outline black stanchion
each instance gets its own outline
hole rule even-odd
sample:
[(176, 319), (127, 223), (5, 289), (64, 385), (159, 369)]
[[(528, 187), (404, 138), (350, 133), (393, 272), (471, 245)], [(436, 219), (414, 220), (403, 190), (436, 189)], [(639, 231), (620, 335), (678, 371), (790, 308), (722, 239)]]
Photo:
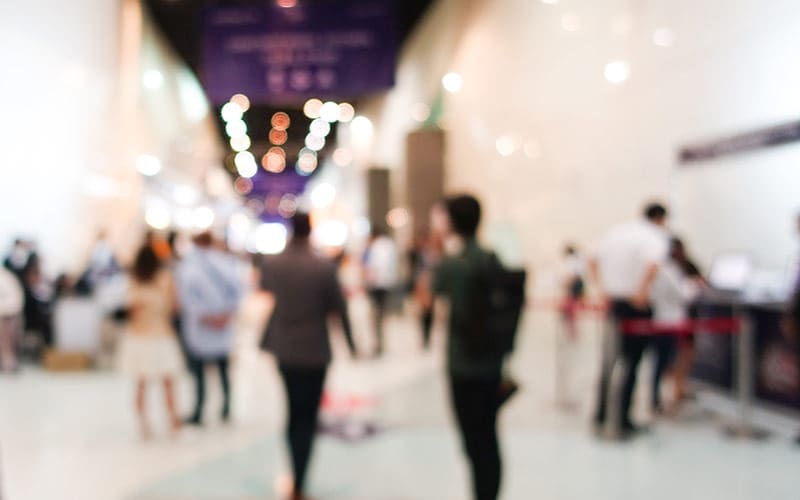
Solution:
[(734, 365), (736, 369), (736, 383), (735, 388), (737, 399), (737, 421), (725, 427), (724, 432), (730, 439), (742, 439), (761, 440), (770, 436), (767, 431), (754, 426), (752, 416), (753, 411), (754, 387), (753, 359), (754, 354), (753, 337), (753, 324), (750, 318), (737, 312), (736, 316), (740, 318), (740, 325), (737, 334), (737, 347), (734, 351)]

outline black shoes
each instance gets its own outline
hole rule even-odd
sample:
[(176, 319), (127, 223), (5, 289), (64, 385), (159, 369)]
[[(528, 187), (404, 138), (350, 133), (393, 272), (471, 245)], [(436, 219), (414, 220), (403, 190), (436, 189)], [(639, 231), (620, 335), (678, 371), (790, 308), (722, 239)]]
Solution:
[(184, 420), (184, 425), (191, 426), (201, 427), (203, 425), (202, 422), (201, 418), (196, 416), (191, 416), (193, 417), (189, 417)]
[(636, 425), (630, 422), (622, 424), (621, 431), (621, 439), (630, 439), (649, 432), (650, 428), (646, 426), (642, 426)]

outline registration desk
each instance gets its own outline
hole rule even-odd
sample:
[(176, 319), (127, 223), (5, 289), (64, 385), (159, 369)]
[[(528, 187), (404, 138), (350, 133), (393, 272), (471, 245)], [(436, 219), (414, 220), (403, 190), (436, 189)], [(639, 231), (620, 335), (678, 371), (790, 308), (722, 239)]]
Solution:
[(800, 375), (797, 339), (786, 333), (783, 324), (786, 308), (785, 304), (742, 300), (734, 296), (708, 296), (700, 299), (695, 305), (697, 318), (730, 317), (741, 317), (747, 332), (695, 332), (695, 345), (696, 357), (692, 377), (696, 381), (737, 398), (749, 398), (749, 403), (772, 408), (800, 417)]

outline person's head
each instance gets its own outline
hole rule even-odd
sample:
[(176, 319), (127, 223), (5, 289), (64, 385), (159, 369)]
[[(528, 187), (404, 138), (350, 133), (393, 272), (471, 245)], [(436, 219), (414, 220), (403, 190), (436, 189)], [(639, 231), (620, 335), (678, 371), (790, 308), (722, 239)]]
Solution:
[(471, 239), (475, 237), (481, 220), (481, 207), (479, 201), (474, 197), (470, 195), (459, 195), (447, 198), (444, 202), (450, 225), (450, 230), (454, 233), (466, 239)]
[(377, 239), (387, 235), (388, 233), (384, 227), (379, 225), (374, 225), (371, 230), (370, 235), (370, 241), (373, 241)]
[(414, 247), (421, 248), (426, 247), (429, 243), (431, 230), (426, 227), (418, 229), (415, 233), (413, 243)]
[(145, 244), (138, 251), (133, 264), (132, 273), (132, 278), (141, 283), (151, 282), (161, 268), (162, 264), (161, 260), (150, 245)]
[(176, 250), (176, 245), (178, 237), (178, 233), (173, 230), (168, 233), (167, 238), (167, 242), (170, 248), (173, 253), (173, 255)]
[(292, 217), (291, 222), (293, 239), (297, 241), (308, 241), (312, 231), (312, 227), (309, 215), (306, 213), (298, 212)]
[(212, 246), (214, 241), (211, 232), (207, 231), (201, 233), (194, 236), (192, 240), (194, 244), (198, 247), (203, 248), (209, 248)]
[(685, 248), (682, 240), (676, 237), (672, 237), (670, 240), (670, 257), (674, 260), (682, 262), (686, 259)]
[(564, 255), (568, 256), (572, 256), (577, 254), (577, 251), (575, 246), (571, 244), (567, 244), (564, 248)]
[(661, 226), (665, 226), (668, 213), (667, 209), (660, 203), (649, 203), (645, 208), (644, 213), (644, 217), (649, 221), (654, 224)]

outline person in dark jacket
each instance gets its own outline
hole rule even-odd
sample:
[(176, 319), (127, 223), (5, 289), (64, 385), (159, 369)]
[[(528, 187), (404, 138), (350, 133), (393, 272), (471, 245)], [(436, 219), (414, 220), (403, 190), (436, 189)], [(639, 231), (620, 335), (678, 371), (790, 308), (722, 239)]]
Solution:
[(330, 315), (339, 316), (351, 355), (356, 356), (346, 302), (338, 280), (335, 263), (316, 254), (310, 244), (311, 224), (307, 214), (297, 213), (293, 219), (293, 239), (282, 255), (264, 259), (261, 266), (260, 288), (274, 298), (274, 308), (262, 342), (262, 347), (275, 356), (288, 398), (288, 416), (287, 437), (292, 461), (294, 477), (292, 500), (304, 500), (306, 473), (311, 454), (325, 378), (332, 356), (327, 320)]
[(497, 417), (501, 403), (501, 378), (504, 353), (484, 346), (479, 332), (472, 327), (477, 323), (472, 305), (480, 270), (500, 265), (495, 256), (479, 246), (476, 236), (481, 216), (481, 206), (473, 196), (464, 195), (447, 199), (444, 203), (447, 221), (445, 229), (445, 256), (434, 271), (433, 288), (434, 295), (447, 299), (450, 309), (448, 328), (447, 367), (453, 407), (464, 447), (470, 463), (475, 500), (494, 500), (498, 497), (501, 480), (501, 456), (497, 428)]

